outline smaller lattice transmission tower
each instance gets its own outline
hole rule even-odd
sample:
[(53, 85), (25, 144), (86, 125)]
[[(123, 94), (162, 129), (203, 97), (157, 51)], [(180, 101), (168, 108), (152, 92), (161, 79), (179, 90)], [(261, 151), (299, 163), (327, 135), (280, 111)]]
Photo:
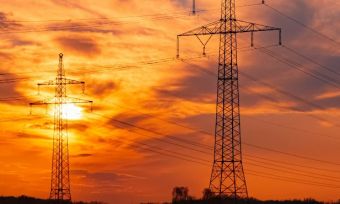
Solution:
[(84, 93), (85, 82), (69, 79), (65, 77), (65, 72), (63, 62), (63, 55), (61, 52), (59, 55), (59, 62), (56, 79), (48, 81), (42, 83), (38, 83), (38, 87), (43, 86), (54, 86), (55, 90), (55, 96), (52, 98), (32, 103), (30, 103), (30, 106), (39, 105), (47, 105), (51, 104), (54, 105), (54, 122), (53, 145), (52, 160), (51, 183), (50, 196), (48, 197), (52, 200), (61, 201), (71, 201), (69, 166), (69, 160), (67, 116), (67, 108), (64, 107), (69, 104), (90, 103), (92, 107), (92, 101), (69, 97), (67, 95), (67, 85), (81, 85)]

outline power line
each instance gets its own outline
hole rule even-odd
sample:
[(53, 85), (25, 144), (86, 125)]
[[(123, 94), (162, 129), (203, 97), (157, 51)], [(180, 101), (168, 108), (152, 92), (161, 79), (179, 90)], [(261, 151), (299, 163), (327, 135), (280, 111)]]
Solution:
[[(169, 135), (165, 135), (161, 133), (154, 130), (152, 130), (148, 128), (141, 127), (131, 123), (113, 118), (111, 117), (107, 117), (100, 114), (95, 114), (97, 115), (108, 119), (117, 123), (123, 124), (123, 125), (139, 129), (140, 130), (148, 132), (155, 134), (159, 136), (164, 136), (170, 139), (170, 140), (177, 141), (191, 145), (196, 147), (203, 148), (211, 150), (212, 149), (211, 147), (204, 144), (199, 143), (197, 142), (193, 142), (185, 139), (179, 138), (175, 136)], [(204, 153), (206, 153), (205, 151)]]
[[(308, 171), (302, 171), (299, 169), (294, 168), (285, 166), (279, 163), (278, 161), (274, 162), (269, 162), (259, 161), (250, 157), (245, 159), (251, 162), (247, 162), (247, 163), (255, 166), (273, 170), (278, 171), (287, 172), (285, 173), (293, 174), (310, 177), (313, 178), (321, 179), (340, 183), (340, 177), (330, 176), (331, 175), (322, 174), (314, 172)], [(267, 166), (262, 166), (265, 165), (269, 165), (269, 167)], [(254, 162), (258, 164), (251, 163)], [(276, 166), (274, 167), (271, 166)], [(283, 168), (281, 169), (278, 168)], [(260, 166), (259, 164), (260, 162)]]
[(289, 182), (294, 183), (308, 185), (313, 186), (324, 187), (329, 188), (336, 189), (340, 188), (339, 186), (330, 185), (321, 183), (310, 182), (309, 180), (304, 180), (296, 178), (288, 177), (281, 176), (264, 172), (255, 171), (251, 170), (246, 170), (247, 174), (264, 178), (272, 179), (272, 180)]
[(39, 119), (44, 117), (38, 116), (33, 116), (35, 117), (29, 116), (28, 116), (26, 117), (17, 118), (17, 117), (13, 119), (14, 118), (8, 119), (4, 119), (0, 120), (0, 123), (11, 122), (17, 121), (21, 121), (32, 120), (33, 118), (35, 119)]
[[(182, 11), (178, 11), (178, 9), (174, 10), (170, 10), (169, 9), (167, 13), (161, 13), (145, 14), (129, 16), (116, 16), (112, 17), (92, 18), (78, 18), (60, 19), (56, 19), (36, 20), (5, 20), (1, 22), (8, 23), (32, 23), (51, 22), (69, 22), (84, 21), (105, 20), (121, 19), (132, 18), (139, 18), (158, 17), (162, 17), (177, 14), (182, 14), (188, 16), (187, 14), (189, 13), (188, 10), (183, 9)], [(254, 3), (250, 4), (244, 4), (236, 6), (238, 8), (262, 5), (262, 3)], [(204, 9), (194, 10), (199, 13), (203, 13), (209, 11), (219, 10), (219, 8), (212, 8), (208, 9)]]
[(289, 19), (299, 25), (305, 28), (322, 37), (338, 45), (340, 45), (340, 43), (333, 38), (311, 27), (303, 23), (295, 18), (292, 17), (282, 12), (266, 3), (264, 3), (264, 5), (274, 11), (282, 16), (283, 16)]
[[(276, 56), (272, 51), (265, 49), (259, 49), (259, 51), (271, 57), (284, 64), (288, 65), (288, 66), (297, 70), (305, 74), (326, 84), (334, 87), (340, 89), (340, 87), (339, 82), (335, 81), (321, 73), (315, 74), (312, 72), (302, 69), (303, 66), (290, 60), (286, 59), (285, 58)], [(255, 49), (257, 49), (256, 47)], [(321, 76), (323, 77), (320, 77)]]
[[(121, 21), (122, 22), (116, 21), (107, 21), (109, 22), (93, 23), (80, 25), (60, 26), (51, 26), (46, 28), (30, 29), (22, 30), (10, 31), (0, 32), (0, 34), (18, 34), (23, 33), (42, 32), (46, 32), (65, 31), (79, 31), (74, 29), (87, 28), (94, 28), (101, 27), (109, 25), (120, 25), (130, 23), (135, 23), (137, 22), (133, 22)], [(175, 16), (157, 17), (152, 18), (152, 20), (167, 20), (172, 19), (181, 18), (185, 15), (179, 15)], [(110, 30), (109, 30), (106, 32), (110, 32)]]
[[(22, 77), (20, 78), (10, 78), (0, 79), (0, 84), (10, 83), (14, 83), (18, 81), (24, 80), (28, 80), (31, 78), (27, 77)], [(3, 75), (5, 75), (4, 73)]]
[[(85, 21), (104, 20), (123, 19), (130, 18), (153, 17), (157, 17), (168, 16), (174, 14), (186, 14), (189, 12), (185, 10), (182, 11), (174, 10), (167, 13), (159, 13), (149, 14), (145, 14), (130, 16), (120, 16), (112, 17), (92, 18), (80, 18), (60, 19), (56, 19), (36, 20), (6, 20), (1, 22), (10, 23), (32, 23), (51, 22), (66, 22)], [(202, 10), (196, 10), (196, 12), (204, 12), (209, 11), (209, 9), (206, 9)]]
[[(168, 141), (160, 139), (161, 138), (152, 137), (151, 135), (151, 137), (144, 134), (142, 134), (136, 131), (129, 129), (126, 128), (118, 125), (113, 125), (118, 128), (123, 129), (141, 136), (151, 138), (161, 142), (163, 142), (177, 146), (182, 147), (180, 144), (176, 143), (169, 143)], [(172, 150), (165, 150), (168, 152), (188, 158), (199, 161), (201, 161), (205, 162), (210, 163), (210, 161), (203, 159), (200, 157), (198, 157), (181, 153), (182, 152), (176, 152)], [(207, 154), (207, 152), (205, 152), (187, 147), (187, 150), (196, 151), (196, 152), (199, 151), (201, 153)], [(162, 148), (158, 147), (156, 148), (160, 149)], [(137, 142), (140, 143), (142, 142)], [(144, 144), (146, 145), (145, 142)], [(155, 147), (154, 145), (153, 147)]]
[[(186, 126), (182, 126), (182, 124), (180, 127), (190, 128), (192, 130), (196, 130), (198, 130), (197, 129)], [(212, 134), (210, 133), (199, 130), (197, 131), (199, 131), (203, 133), (208, 134), (212, 136)], [(149, 131), (149, 129), (147, 129), (143, 128), (144, 131)], [(134, 127), (139, 127), (135, 125), (134, 125), (132, 126)], [(128, 124), (131, 126), (133, 125), (130, 123)], [(164, 120), (162, 120), (168, 122), (170, 121)], [(175, 123), (175, 125), (178, 125), (178, 123)], [(305, 160), (308, 157), (304, 157)], [(317, 168), (315, 169), (319, 170), (321, 169)], [(312, 167), (306, 167), (309, 168), (314, 168)], [(169, 136), (167, 135), (162, 135), (165, 136)], [(213, 149), (211, 148), (206, 148), (209, 149)], [(247, 144), (245, 145), (249, 145), (251, 144)], [(204, 152), (202, 153), (206, 153), (208, 152)], [(123, 123), (126, 124), (126, 122)], [(278, 162), (281, 163), (281, 162), (282, 161)], [(254, 147), (253, 144), (252, 146)], [(310, 159), (309, 157), (308, 160)], [(315, 161), (314, 158), (313, 160)], [(321, 160), (316, 160), (319, 161)], [(321, 161), (324, 162), (326, 161)], [(302, 166), (305, 167), (307, 166)], [(188, 142), (187, 140), (186, 142)], [(258, 147), (257, 145), (256, 147)], [(266, 150), (268, 150), (267, 148)], [(280, 153), (282, 153), (281, 151)], [(295, 163), (294, 165), (296, 165)], [(171, 121), (170, 122), (171, 124)]]
[[(71, 73), (79, 71), (79, 72), (84, 73), (92, 73), (103, 72), (113, 70), (117, 71), (121, 71), (133, 69), (136, 69), (140, 67), (140, 65), (152, 65), (165, 63), (169, 63), (174, 62), (179, 60), (175, 57), (168, 57), (166, 58), (160, 58), (151, 60), (143, 61), (139, 61), (132, 64), (127, 64), (105, 65), (101, 65), (93, 64), (81, 66), (81, 65), (76, 66), (72, 66)], [(194, 60), (204, 58), (207, 56), (199, 55), (195, 55), (193, 56), (189, 56), (182, 58), (180, 58), (180, 61), (187, 60)], [(11, 75), (9, 74), (22, 75), (32, 74), (36, 75), (36, 71), (28, 71), (26, 72), (1, 73), (0, 75)], [(43, 72), (50, 73), (53, 72), (54, 74), (55, 70), (53, 69), (43, 69), (45, 70), (39, 72)], [(253, 50), (249, 47), (244, 47), (239, 49), (241, 51), (250, 51)], [(20, 80), (20, 78), (13, 78), (12, 81), (16, 80)], [(266, 48), (273, 47), (273, 45), (269, 45), (271, 46), (266, 46)], [(86, 68), (86, 66), (90, 66), (92, 68)], [(25, 80), (30, 78), (24, 78)], [(4, 80), (8, 80), (6, 79), (1, 79)], [(97, 69), (92, 69), (95, 68)]]
[[(242, 75), (247, 77), (247, 78), (257, 82), (265, 85), (275, 90), (280, 93), (290, 97), (294, 99), (317, 109), (323, 110), (327, 110), (328, 109), (324, 107), (306, 100), (305, 99), (290, 93), (286, 91), (275, 88), (275, 86), (269, 84), (262, 81), (260, 81), (244, 73), (242, 73)], [(295, 65), (284, 59), (275, 56), (273, 52), (260, 50), (263, 53), (277, 60), (282, 63), (286, 64), (293, 68), (295, 68), (302, 72), (327, 84), (333, 86), (337, 88), (340, 88), (339, 84), (334, 84), (322, 78), (318, 77), (312, 73), (309, 72), (301, 69), (302, 68), (296, 67), (300, 65)], [(335, 123), (319, 116), (311, 115), (309, 116), (317, 119), (321, 121), (325, 121), (329, 122), (337, 127), (340, 127), (340, 124), (333, 124)]]
[[(144, 143), (138, 143), (151, 148), (146, 149), (146, 150), (151, 151), (155, 153), (156, 153), (171, 157), (183, 160), (193, 162), (195, 163), (204, 165), (205, 164), (199, 161), (195, 161), (198, 160), (199, 160), (203, 161), (208, 162), (207, 160), (203, 160), (202, 158), (193, 157), (189, 155), (186, 155), (181, 153), (179, 154), (178, 152), (170, 151), (171, 155), (169, 153), (159, 152), (163, 149), (154, 150), (153, 148), (157, 147), (155, 146), (150, 147), (151, 146)], [(141, 135), (141, 134), (135, 131), (127, 130), (133, 132), (139, 135)], [(131, 144), (133, 145), (130, 146), (135, 146), (136, 148), (140, 148), (140, 146)], [(187, 157), (191, 157), (196, 160), (189, 159), (189, 161)], [(104, 116), (97, 114), (98, 115), (102, 117)], [(120, 128), (122, 128), (127, 129), (125, 128), (120, 126)], [(145, 148), (141, 148), (143, 149), (145, 150)], [(169, 152), (168, 150), (165, 151)], [(308, 175), (307, 175), (307, 176), (311, 177)], [(144, 133), (143, 135), (145, 136)], [(257, 160), (256, 162), (258, 162)], [(327, 180), (326, 178), (325, 180)]]
[[(174, 151), (165, 150), (166, 151), (172, 153), (170, 154), (165, 154), (165, 156), (178, 159), (187, 161), (202, 165), (209, 166), (208, 163), (209, 161), (197, 157), (193, 157), (187, 154), (185, 154)], [(288, 168), (294, 171), (298, 171), (294, 173), (290, 171), (278, 169), (279, 168), (275, 168), (275, 171), (283, 172), (287, 172), (291, 174), (298, 175), (302, 175), (311, 178), (313, 178), (325, 180), (335, 181), (334, 179), (332, 180), (328, 179), (331, 178), (340, 179), (340, 178), (336, 177), (332, 177), (323, 175), (322, 176), (328, 178), (323, 178), (319, 176), (314, 176), (318, 174), (308, 172), (308, 173), (313, 175), (309, 175), (305, 173), (300, 173), (301, 171), (297, 169), (292, 168)], [(294, 179), (294, 182), (297, 182), (301, 184), (311, 185), (315, 185), (323, 187), (338, 188), (338, 187), (331, 184), (327, 184), (319, 182), (315, 182), (308, 180), (298, 179)], [(143, 145), (151, 148), (145, 149), (141, 148), (144, 150), (151, 151), (155, 153), (163, 154), (162, 150), (164, 150), (158, 146), (152, 146), (142, 142), (129, 140), (132, 142)], [(253, 160), (252, 166), (256, 166), (261, 167), (268, 169), (267, 167), (262, 165), (262, 166), (256, 163), (264, 163)], [(136, 131), (122, 127), (117, 126), (120, 128), (124, 128), (124, 129), (139, 135)], [(132, 144), (128, 144), (135, 147), (140, 148), (140, 146)], [(97, 114), (98, 116), (106, 118), (107, 117), (100, 114)], [(270, 174), (262, 172), (261, 174), (267, 175), (271, 175)], [(153, 151), (155, 147), (159, 151)], [(125, 138), (124, 140), (119, 141), (126, 142)], [(186, 157), (190, 157), (188, 161)], [(286, 178), (281, 176), (280, 176), (280, 178)]]
[[(166, 150), (161, 148), (157, 146), (153, 146), (139, 141), (126, 140), (118, 139), (117, 138), (114, 140), (118, 140), (122, 142), (130, 141), (135, 143), (129, 144), (129, 146), (130, 146), (147, 151), (154, 153), (181, 160), (205, 166), (211, 166), (207, 163), (208, 161), (207, 160), (203, 160), (200, 158), (196, 158), (192, 159), (188, 158), (187, 159), (188, 155), (182, 154), (178, 152)], [(287, 177), (279, 176), (275, 175), (276, 178), (282, 179), (282, 181), (286, 181), (300, 184), (317, 186), (321, 187), (334, 188), (338, 188), (340, 187), (336, 186), (319, 182), (313, 182), (309, 180), (298, 179), (290, 177), (288, 181)], [(268, 177), (268, 175), (273, 176), (273, 174), (268, 174), (268, 173), (250, 170), (246, 171), (256, 172), (260, 174), (257, 176), (264, 177)], [(134, 130), (129, 132), (133, 132), (136, 134)]]
[[(308, 160), (321, 163), (326, 163), (331, 165), (340, 166), (340, 163), (333, 162), (325, 160), (317, 159), (297, 154), (281, 151), (253, 144), (244, 142), (244, 145), (254, 148), (263, 150), (273, 152), (284, 155), (301, 159), (306, 160)], [(128, 122), (119, 120), (111, 117), (104, 116), (100, 114), (96, 115), (109, 119), (111, 121), (115, 121), (122, 124), (139, 129), (150, 133), (162, 135), (156, 131), (152, 130), (148, 128), (142, 127), (139, 126)], [(190, 145), (202, 148), (211, 149), (208, 147), (203, 147), (208, 145), (206, 145), (198, 142), (195, 142), (169, 135), (165, 135), (168, 137), (178, 141), (183, 142)]]
[[(243, 76), (257, 83), (259, 83), (274, 90), (278, 93), (282, 94), (302, 103), (311, 107), (322, 110), (326, 110), (328, 109), (324, 107), (317, 104), (304, 99), (298, 96), (291, 93), (278, 88), (271, 84), (267, 83), (263, 81), (258, 80), (251, 76), (242, 72), (242, 76)], [(289, 110), (297, 111), (299, 112), (306, 113), (308, 116), (320, 121), (324, 122), (328, 122), (333, 125), (337, 127), (340, 127), (340, 124), (335, 124), (334, 121), (327, 120), (327, 119), (322, 117), (311, 114), (310, 114), (302, 109), (294, 108), (295, 109), (286, 108)], [(273, 97), (262, 95), (264, 94), (257, 94), (269, 100), (274, 101), (276, 100), (272, 98)]]
[[(98, 65), (94, 64), (92, 65), (88, 65), (86, 66), (91, 66), (91, 69), (85, 68), (85, 66), (73, 66), (71, 73), (79, 71), (83, 74), (86, 73), (95, 73), (109, 71), (111, 70), (120, 71), (135, 69), (140, 68), (141, 65), (147, 65), (149, 66), (157, 64), (169, 63), (178, 61), (179, 60), (175, 57), (166, 58), (161, 58), (153, 60), (145, 61), (140, 61), (132, 64), (128, 64), (106, 65)], [(33, 78), (37, 78), (39, 76), (36, 76), (36, 71), (28, 71), (26, 72), (1, 73), (0, 75), (21, 75), (34, 74), (34, 77), (9, 78), (6, 78), (0, 79), (0, 84), (3, 83), (15, 83), (21, 80), (29, 80)], [(195, 55), (197, 56), (189, 56), (184, 58), (180, 58), (180, 61), (184, 62), (184, 60), (192, 60), (204, 58), (207, 56), (199, 55)], [(56, 72), (52, 69), (43, 69), (45, 70), (40, 72), (44, 72), (49, 73), (52, 72)], [(240, 49), (240, 51), (250, 51), (251, 49), (249, 47), (245, 47)], [(272, 47), (272, 45), (270, 46), (266, 46), (268, 47)], [(97, 68), (95, 69), (92, 68)]]
[[(282, 92), (285, 94), (288, 94), (284, 92)], [(207, 133), (210, 135), (211, 135), (211, 133)], [(199, 145), (201, 144), (197, 144), (195, 145)], [(270, 87), (272, 87), (271, 85)], [(301, 100), (300, 98), (299, 100)], [(304, 102), (306, 102), (305, 100)]]
[(273, 162), (277, 164), (286, 165), (296, 167), (305, 168), (311, 170), (311, 169), (315, 170), (320, 171), (331, 173), (338, 173), (339, 171), (340, 170), (330, 169), (323, 168), (312, 166), (303, 165), (295, 163), (291, 163), (281, 160), (275, 160), (262, 157), (251, 154), (251, 155), (246, 154), (244, 155), (250, 158), (253, 158), (262, 160), (270, 162)]
[[(178, 152), (172, 150), (166, 149), (166, 153), (163, 152), (161, 147), (157, 146), (153, 146), (149, 144), (143, 142), (131, 140), (124, 138), (124, 141), (122, 138), (120, 141), (124, 142), (128, 141), (132, 142), (145, 146), (150, 147), (147, 149), (146, 150), (154, 152), (167, 156), (174, 157), (174, 158), (187, 161), (203, 165), (207, 165), (210, 162), (199, 157), (191, 156), (193, 155), (188, 155)], [(147, 135), (139, 133), (135, 130), (129, 129), (121, 125), (113, 124), (110, 124), (110, 128), (113, 125), (118, 128), (123, 129), (138, 135), (145, 137)], [(110, 118), (100, 114), (94, 114), (103, 118), (112, 119)], [(130, 144), (128, 145), (134, 146), (138, 148), (140, 148), (140, 146), (132, 144)], [(115, 138), (115, 140), (119, 140), (118, 138)], [(151, 137), (154, 139), (155, 139), (155, 137)], [(161, 140), (156, 140), (159, 141)], [(154, 150), (157, 149), (156, 151)]]
[(272, 121), (265, 120), (257, 118), (251, 118), (252, 120), (256, 120), (261, 122), (263, 123), (270, 124), (270, 125), (286, 129), (293, 130), (297, 132), (312, 134), (323, 138), (326, 137), (336, 140), (340, 140), (340, 138), (338, 137), (322, 134), (311, 131), (307, 129), (305, 129), (289, 126), (278, 123), (276, 123)]
[(289, 46), (283, 45), (281, 46), (283, 47), (289, 51), (313, 63), (314, 64), (315, 64), (324, 69), (327, 70), (332, 73), (338, 75), (340, 75), (340, 73), (324, 65), (323, 65), (310, 57), (308, 57), (298, 52), (294, 49), (287, 47)]
[[(213, 134), (209, 132), (182, 124), (178, 122), (172, 120), (164, 119), (156, 115), (151, 115), (150, 113), (146, 113), (139, 110), (128, 107), (117, 103), (110, 100), (103, 100), (121, 108), (127, 109), (152, 118), (174, 125), (193, 131), (204, 134), (209, 136), (213, 136)], [(270, 121), (254, 118), (250, 118), (253, 120), (257, 120), (264, 123), (274, 126), (287, 129), (292, 130), (299, 132), (307, 133), (315, 135), (323, 138), (326, 137), (336, 140), (340, 140), (340, 138), (329, 136), (331, 135), (325, 135), (321, 134), (305, 129), (298, 128), (290, 126), (284, 125)], [(273, 99), (271, 98), (269, 97), (269, 99)], [(209, 73), (213, 74), (212, 72)]]
[[(334, 179), (340, 179), (339, 177), (335, 177), (327, 175), (315, 173), (316, 172), (305, 172), (305, 174), (300, 174), (301, 170), (299, 170), (295, 168), (284, 167), (285, 169), (289, 169), (293, 171), (297, 171), (299, 173), (294, 173), (297, 174), (302, 175), (314, 178), (322, 179), (326, 180), (333, 179), (332, 181), (334, 181)], [(116, 126), (115, 124), (116, 127), (125, 129), (126, 130), (132, 132), (136, 134), (141, 135), (141, 134), (135, 131), (122, 126)], [(200, 160), (208, 163), (210, 161), (206, 160), (205, 160), (200, 157), (201, 158), (195, 157), (193, 157), (189, 155), (190, 159), (191, 158)], [(256, 160), (252, 159), (250, 159), (251, 161), (264, 164), (269, 164), (265, 162), (260, 162)], [(100, 114), (95, 114), (97, 115), (108, 119), (112, 119), (112, 118), (104, 116)], [(277, 169), (276, 167), (276, 170), (278, 170), (282, 172), (286, 172), (288, 171)], [(277, 166), (281, 166), (282, 168), (282, 163), (277, 161), (274, 162), (279, 163), (281, 163), (281, 165), (275, 165)], [(188, 155), (184, 155), (181, 153), (179, 153), (182, 157), (183, 156), (188, 156)], [(173, 152), (171, 153), (178, 154), (178, 153), (179, 152)], [(203, 152), (208, 155), (210, 154), (207, 152)], [(262, 159), (264, 158), (258, 157), (256, 158), (260, 158)], [(306, 173), (310, 174), (312, 175), (307, 175)], [(251, 154), (250, 158), (253, 157)], [(254, 164), (258, 166), (260, 165), (256, 164)], [(145, 136), (143, 133), (142, 136)], [(317, 175), (319, 176), (314, 176)], [(326, 178), (321, 178), (324, 177)], [(291, 163), (290, 165), (292, 165)], [(308, 166), (307, 168), (309, 168)]]
[[(29, 29), (24, 30), (10, 31), (7, 29), (9, 31), (4, 32), (0, 32), (0, 36), (2, 34), (28, 33), (37, 32), (45, 32), (66, 31), (78, 31), (73, 29), (82, 28), (89, 28), (102, 27), (106, 25), (119, 25), (129, 23), (138, 23), (139, 21), (132, 22), (126, 21), (108, 21), (106, 22), (95, 22), (91, 24), (87, 25), (83, 25), (57, 26), (52, 26), (47, 28)], [(164, 20), (175, 19), (185, 17), (189, 15), (180, 14), (184, 12), (175, 12), (176, 15), (170, 15), (162, 14), (164, 15), (155, 14), (135, 16), (136, 17), (150, 17), (150, 20)], [(57, 21), (55, 22), (62, 21), (60, 22), (66, 21), (66, 22), (71, 20), (44, 20), (40, 22), (49, 22)], [(243, 5), (237, 7), (246, 7), (259, 5), (261, 4), (246, 4), (248, 5)], [(95, 18), (98, 20), (105, 20), (112, 19), (114, 18)], [(121, 18), (131, 18), (131, 16), (126, 16), (128, 17), (118, 17)], [(80, 21), (92, 20), (90, 19), (90, 17), (89, 19), (84, 19)], [(204, 12), (209, 10), (200, 10), (200, 12)], [(21, 22), (19, 21), (7, 21), (10, 22)], [(75, 22), (69, 22), (72, 23), (77, 23)], [(27, 21), (25, 22), (29, 22), (31, 21)]]
[[(156, 60), (144, 61), (140, 61), (133, 64), (127, 64), (107, 65), (94, 65), (96, 64), (90, 65), (86, 65), (91, 67), (100, 68), (98, 69), (91, 69), (85, 68), (80, 66), (73, 68), (71, 72), (75, 71), (74, 70), (78, 71), (82, 71), (82, 73), (89, 73), (96, 72), (113, 70), (117, 71), (122, 70), (127, 70), (132, 69), (140, 67), (135, 64), (142, 65), (151, 65), (165, 63), (176, 61), (177, 60), (173, 57), (174, 58), (161, 58)], [(21, 72), (9, 73), (12, 74), (19, 75), (32, 74), (36, 74), (36, 71), (29, 71), (25, 72)], [(46, 72), (50, 73), (51, 72), (55, 72), (54, 70), (50, 69), (43, 69), (45, 70), (41, 72)], [(4, 75), (8, 75), (10, 74), (4, 73), (1, 74)], [(188, 59), (193, 59), (196, 57), (192, 57)], [(2, 79), (5, 80), (7, 79)]]
[[(257, 79), (247, 74), (240, 70), (238, 71), (242, 74), (240, 75), (243, 76), (257, 83), (259, 83), (276, 91), (277, 92), (295, 100), (303, 103), (311, 107), (318, 108), (316, 109), (326, 110), (326, 108), (317, 104), (316, 104), (305, 99), (295, 95), (283, 90), (278, 88), (273, 85), (263, 81)], [(334, 124), (334, 122), (319, 116), (308, 114), (308, 116), (318, 120), (321, 121), (326, 121), (330, 123), (335, 125), (336, 127), (340, 127), (340, 124)], [(209, 75), (214, 77), (216, 75), (214, 72), (194, 66), (190, 66)], [(274, 102), (278, 102), (276, 99), (270, 96), (259, 93), (256, 93), (257, 95)], [(301, 110), (299, 110), (295, 108), (294, 111), (298, 111), (301, 112), (306, 113), (305, 111)], [(183, 61), (184, 62), (188, 64), (190, 64), (190, 63)]]
[[(308, 175), (303, 173), (295, 172), (279, 169), (272, 167), (270, 167), (262, 165), (255, 164), (251, 162), (248, 161), (247, 164), (250, 166), (258, 167), (261, 168), (266, 169), (277, 172), (286, 173), (290, 174), (291, 175), (296, 175), (310, 178), (319, 179), (325, 180), (329, 182), (339, 182), (336, 180), (327, 178), (317, 177), (319, 176)], [(321, 185), (324, 183), (316, 182), (314, 182)], [(334, 187), (336, 188), (340, 188), (340, 186), (338, 187)]]
[(250, 147), (267, 151), (272, 152), (273, 152), (284, 155), (297, 158), (300, 159), (314, 161), (316, 162), (328, 164), (336, 166), (340, 166), (340, 163), (333, 162), (326, 160), (316, 159), (314, 158), (301, 155), (288, 152), (281, 151), (274, 149), (265, 147), (252, 144), (248, 143), (243, 143), (246, 145)]

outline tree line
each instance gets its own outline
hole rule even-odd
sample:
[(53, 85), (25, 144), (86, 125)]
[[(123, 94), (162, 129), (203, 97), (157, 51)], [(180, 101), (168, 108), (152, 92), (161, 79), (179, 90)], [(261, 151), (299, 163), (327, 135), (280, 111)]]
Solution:
[[(202, 197), (200, 198), (196, 198), (192, 196), (189, 195), (189, 191), (188, 187), (174, 187), (172, 193), (172, 204), (230, 204), (236, 204), (234, 203), (241, 204), (327, 204), (324, 202), (318, 201), (314, 199), (310, 198), (309, 198), (302, 200), (268, 200), (264, 201), (253, 198), (244, 199), (240, 198), (236, 198), (224, 196), (223, 197), (217, 196), (209, 189), (207, 188), (202, 191)], [(338, 201), (330, 202), (326, 203), (329, 204), (340, 204), (340, 198)]]

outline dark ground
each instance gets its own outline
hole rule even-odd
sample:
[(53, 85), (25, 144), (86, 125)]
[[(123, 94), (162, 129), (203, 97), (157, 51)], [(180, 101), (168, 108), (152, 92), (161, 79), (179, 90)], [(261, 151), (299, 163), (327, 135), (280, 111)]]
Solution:
[(8, 196), (0, 196), (0, 204), (103, 204), (105, 203), (97, 202), (60, 202), (51, 200), (34, 198), (33, 197), (23, 196), (16, 197)]
[[(213, 199), (206, 200), (202, 200), (200, 199), (196, 200), (192, 200), (176, 201), (171, 203), (174, 204), (235, 204), (233, 203), (240, 204), (324, 204), (325, 202), (318, 201), (313, 199), (297, 200), (268, 200), (264, 201), (251, 198), (247, 200), (237, 200), (236, 203), (234, 199), (226, 199), (222, 200), (217, 198), (211, 198)], [(340, 200), (336, 201), (332, 202), (334, 203), (327, 203), (330, 204), (340, 204)]]
[[(0, 196), (0, 204), (103, 204), (105, 203), (93, 201), (95, 202), (64, 202), (60, 203), (52, 200), (33, 198), (34, 197), (22, 196), (17, 197), (7, 196)], [(280, 201), (276, 200), (271, 200), (263, 201), (251, 198), (247, 200), (237, 200), (236, 204), (323, 204), (326, 202), (323, 202), (317, 201), (313, 199), (297, 200), (284, 200)], [(196, 199), (178, 201), (174, 201), (171, 203), (163, 203), (166, 204), (233, 204), (235, 203), (233, 199), (226, 199), (222, 200), (217, 198), (213, 198), (208, 200)], [(332, 203), (326, 203), (328, 204), (340, 204), (340, 200), (339, 200)], [(155, 204), (157, 203), (153, 203), (149, 202), (151, 203), (143, 203), (146, 204)]]

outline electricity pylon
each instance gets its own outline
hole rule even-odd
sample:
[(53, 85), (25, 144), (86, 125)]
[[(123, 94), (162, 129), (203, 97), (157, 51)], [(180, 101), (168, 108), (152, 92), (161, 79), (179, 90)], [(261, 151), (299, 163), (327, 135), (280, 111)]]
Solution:
[(240, 118), (239, 88), (237, 54), (237, 34), (242, 33), (251, 33), (251, 44), (253, 47), (253, 37), (255, 32), (266, 31), (279, 31), (279, 43), (281, 46), (281, 29), (249, 22), (238, 20), (236, 18), (235, 0), (222, 0), (221, 12), (221, 16), (220, 20), (216, 21), (181, 34), (177, 36), (177, 55), (179, 58), (179, 41), (180, 37), (191, 36), (196, 36), (203, 46), (203, 53), (205, 56), (205, 49), (207, 44), (213, 35), (219, 35), (219, 49), (218, 68), (216, 114), (215, 133), (214, 158), (209, 187), (212, 192), (217, 196), (222, 197), (230, 197), (235, 199), (240, 198), (248, 198), (248, 192), (242, 162)]
[(68, 104), (91, 103), (92, 105), (92, 101), (75, 98), (68, 97), (66, 93), (67, 89), (67, 85), (75, 84), (82, 85), (83, 92), (85, 87), (85, 82), (79, 81), (74, 80), (65, 78), (65, 72), (63, 64), (63, 55), (61, 52), (59, 55), (59, 63), (57, 73), (55, 80), (51, 80), (43, 83), (38, 83), (38, 87), (43, 86), (55, 86), (55, 97), (41, 101), (30, 103), (30, 106), (37, 105), (45, 105), (54, 104), (54, 128), (53, 141), (52, 164), (51, 180), (50, 199), (61, 202), (62, 201), (70, 201), (71, 199), (70, 185), (69, 166), (69, 157), (67, 125), (67, 113), (64, 106)]

